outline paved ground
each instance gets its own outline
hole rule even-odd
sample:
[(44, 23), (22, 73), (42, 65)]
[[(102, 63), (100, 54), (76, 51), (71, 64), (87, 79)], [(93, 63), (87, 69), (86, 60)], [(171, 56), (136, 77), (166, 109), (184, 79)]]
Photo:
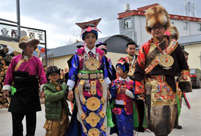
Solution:
[[(170, 135), (168, 136), (201, 136), (201, 89), (194, 89), (192, 93), (187, 94), (187, 97), (191, 105), (191, 109), (190, 110), (183, 104), (182, 103), (182, 107), (180, 119), (180, 125), (184, 126), (182, 127), (184, 128), (180, 130), (174, 129)], [(0, 109), (0, 136), (11, 136), (12, 134), (11, 114), (8, 111), (7, 113), (7, 109)], [(44, 106), (42, 104), (43, 109), (42, 111), (37, 113), (37, 123), (36, 136), (43, 136), (45, 135), (45, 131), (43, 128), (43, 127), (45, 120)], [(153, 136), (155, 135), (151, 132), (147, 132), (143, 133), (136, 133), (135, 136)], [(26, 130), (26, 128), (23, 129)]]

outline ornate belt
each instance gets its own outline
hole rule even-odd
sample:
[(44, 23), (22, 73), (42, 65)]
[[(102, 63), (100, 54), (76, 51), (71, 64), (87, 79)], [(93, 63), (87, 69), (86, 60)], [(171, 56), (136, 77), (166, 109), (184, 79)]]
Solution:
[(151, 76), (148, 78), (153, 79), (154, 79), (160, 82), (166, 81), (165, 80), (165, 76), (163, 75), (154, 75), (156, 76)]
[(81, 79), (85, 80), (94, 79), (99, 79), (103, 78), (103, 71), (102, 70), (98, 71), (100, 70), (92, 71), (79, 70), (78, 74), (78, 78)]

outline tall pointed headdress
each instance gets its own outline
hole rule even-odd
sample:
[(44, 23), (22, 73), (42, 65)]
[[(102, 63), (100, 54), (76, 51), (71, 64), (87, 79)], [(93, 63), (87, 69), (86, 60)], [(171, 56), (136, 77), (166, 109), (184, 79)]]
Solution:
[(101, 32), (97, 27), (97, 26), (101, 20), (101, 18), (98, 19), (86, 22), (78, 23), (75, 24), (77, 25), (82, 29), (81, 33), (83, 41), (84, 40), (84, 36), (85, 34), (90, 32), (95, 33), (96, 37), (97, 38), (98, 38), (98, 34), (97, 31)]

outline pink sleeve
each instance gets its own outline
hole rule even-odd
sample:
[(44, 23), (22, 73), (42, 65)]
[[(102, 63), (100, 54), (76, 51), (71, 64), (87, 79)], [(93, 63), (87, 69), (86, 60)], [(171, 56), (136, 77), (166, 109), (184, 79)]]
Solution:
[(43, 66), (40, 60), (38, 58), (38, 77), (40, 84), (41, 85), (42, 85), (46, 83), (47, 83), (46, 75), (45, 74)]
[(12, 85), (13, 77), (13, 75), (15, 67), (15, 58), (12, 59), (7, 72), (6, 75), (4, 82), (4, 85)]

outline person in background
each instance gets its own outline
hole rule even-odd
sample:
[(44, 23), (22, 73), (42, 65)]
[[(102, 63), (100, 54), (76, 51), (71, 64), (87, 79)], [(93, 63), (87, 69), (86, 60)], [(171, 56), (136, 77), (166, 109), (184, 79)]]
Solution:
[(26, 131), (27, 129), (26, 135), (29, 136), (33, 136), (35, 135), (36, 123), (36, 112), (41, 110), (41, 107), (39, 97), (39, 91), (38, 80), (40, 84), (40, 90), (42, 90), (43, 85), (47, 82), (45, 74), (42, 63), (41, 62), (38, 57), (33, 56), (33, 53), (40, 41), (36, 39), (29, 39), (31, 38), (25, 36), (21, 38), (19, 43), (19, 47), (23, 50), (22, 55), (21, 54), (14, 57), (11, 62), (8, 69), (4, 83), (3, 89), (4, 91), (4, 95), (6, 98), (9, 94), (10, 91), (11, 93), (11, 100), (10, 105), (8, 111), (11, 112), (12, 116), (13, 132), (13, 136), (23, 136), (23, 128), (22, 121), (24, 117), (25, 115), (26, 117)]
[(134, 80), (134, 76), (135, 68), (136, 61), (138, 56), (135, 54), (136, 50), (136, 49), (138, 46), (134, 41), (132, 42), (128, 42), (126, 45), (126, 51), (128, 54), (129, 55), (125, 57), (126, 62), (129, 63), (129, 69), (128, 76), (133, 80)]
[[(135, 80), (134, 79), (135, 66), (138, 55), (135, 54), (136, 50), (136, 49), (138, 46), (133, 40), (132, 42), (128, 42), (126, 45), (126, 51), (128, 54), (129, 55), (125, 57), (126, 62), (129, 64), (129, 69), (128, 76), (129, 76), (131, 80)], [(146, 127), (147, 126), (143, 125), (145, 115), (144, 113), (145, 109), (144, 102), (141, 98), (137, 96), (137, 98), (135, 100), (135, 108), (134, 110), (138, 113), (138, 117), (137, 115), (135, 119), (134, 117), (135, 122), (134, 127), (136, 131), (140, 132), (144, 132), (144, 130)]]
[(146, 16), (146, 28), (147, 32), (151, 34), (152, 38), (147, 42), (141, 46), (137, 60), (136, 67), (134, 75), (135, 81), (135, 94), (139, 94), (144, 95), (147, 119), (148, 128), (157, 136), (165, 136), (169, 135), (173, 129), (176, 117), (177, 112), (176, 89), (175, 76), (180, 72), (180, 76), (178, 81), (180, 89), (184, 92), (192, 92), (191, 82), (190, 77), (190, 71), (189, 69), (181, 48), (179, 44), (176, 40), (172, 39), (167, 35), (165, 35), (165, 31), (169, 28), (170, 24), (169, 16), (166, 10), (160, 5), (152, 7), (147, 10), (145, 14)]
[(67, 86), (66, 84), (60, 84), (58, 80), (59, 80), (60, 76), (60, 69), (59, 69), (55, 66), (50, 66), (47, 70), (47, 76), (50, 81), (50, 82), (44, 85), (43, 89), (45, 92), (45, 113), (46, 121), (44, 125), (44, 127), (46, 130), (46, 136), (64, 136), (64, 135), (67, 131), (69, 123), (69, 117), (67, 116), (71, 116), (71, 114), (69, 110), (68, 104), (66, 100), (66, 97), (68, 93)]
[[(116, 79), (116, 71), (113, 65), (112, 64), (112, 63), (111, 59), (110, 59), (105, 56), (107, 60), (107, 63), (106, 63), (109, 73), (109, 77), (111, 81), (112, 81)], [(96, 47), (104, 51), (105, 55), (107, 54), (107, 46), (106, 48), (107, 44), (108, 43), (104, 43), (100, 42), (99, 44), (96, 44)]]

